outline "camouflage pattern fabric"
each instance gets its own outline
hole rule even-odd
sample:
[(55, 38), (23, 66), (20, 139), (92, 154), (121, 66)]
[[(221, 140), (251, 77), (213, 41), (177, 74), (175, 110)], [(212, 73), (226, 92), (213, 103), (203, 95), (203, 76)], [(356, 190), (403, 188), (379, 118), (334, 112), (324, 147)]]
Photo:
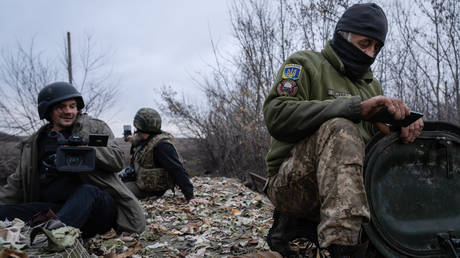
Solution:
[(172, 180), (167, 171), (161, 168), (147, 169), (143, 168), (138, 170), (137, 175), (136, 183), (139, 188), (144, 191), (153, 192), (157, 192), (174, 188), (174, 184)]
[(171, 143), (174, 147), (173, 140), (173, 136), (166, 132), (164, 132), (154, 137), (144, 146), (140, 150), (135, 153), (134, 162), (134, 169), (136, 173), (136, 183), (139, 188), (140, 189), (147, 192), (156, 192), (175, 188), (174, 187), (174, 183), (172, 178), (165, 169), (157, 167), (154, 162), (154, 156), (153, 151), (156, 145), (161, 141), (165, 141)]
[(269, 178), (267, 193), (274, 206), (282, 212), (296, 216), (307, 217), (311, 220), (319, 222), (318, 229), (318, 240), (322, 248), (327, 248), (330, 244), (353, 245), (357, 244), (362, 223), (369, 222), (370, 214), (362, 176), (364, 153), (364, 142), (359, 132), (358, 126), (349, 120), (342, 118), (334, 118), (326, 122), (310, 137), (296, 144), (291, 152), (291, 156), (283, 162), (278, 173)]
[(139, 130), (145, 132), (159, 132), (161, 129), (161, 124), (162, 122), (160, 114), (155, 110), (151, 108), (142, 108), (137, 111), (137, 112), (134, 118), (133, 125)]

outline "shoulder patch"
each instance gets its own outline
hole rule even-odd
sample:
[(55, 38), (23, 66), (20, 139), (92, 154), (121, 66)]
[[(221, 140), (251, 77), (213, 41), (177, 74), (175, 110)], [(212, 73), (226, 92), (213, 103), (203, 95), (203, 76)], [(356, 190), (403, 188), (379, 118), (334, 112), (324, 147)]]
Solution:
[(282, 78), (284, 79), (288, 79), (295, 80), (299, 79), (302, 68), (302, 66), (295, 64), (286, 64), (283, 71)]
[(283, 96), (296, 96), (298, 90), (298, 86), (297, 86), (295, 81), (294, 80), (286, 79), (284, 81), (283, 79), (277, 87), (277, 91), (278, 95)]

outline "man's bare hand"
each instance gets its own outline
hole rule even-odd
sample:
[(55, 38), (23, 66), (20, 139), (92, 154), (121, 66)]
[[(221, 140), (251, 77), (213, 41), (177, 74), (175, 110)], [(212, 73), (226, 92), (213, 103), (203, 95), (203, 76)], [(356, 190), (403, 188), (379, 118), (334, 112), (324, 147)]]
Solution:
[(412, 142), (420, 135), (423, 129), (424, 125), (424, 123), (422, 119), (420, 118), (413, 123), (411, 124), (407, 127), (402, 127), (401, 130), (400, 138), (403, 143), (407, 143)]
[(393, 115), (395, 120), (402, 120), (411, 113), (409, 108), (404, 104), (402, 100), (394, 98), (390, 98), (382, 96), (376, 96), (362, 102), (361, 103), (361, 115), (364, 120), (368, 120), (372, 118), (379, 110), (386, 107), (389, 113)]

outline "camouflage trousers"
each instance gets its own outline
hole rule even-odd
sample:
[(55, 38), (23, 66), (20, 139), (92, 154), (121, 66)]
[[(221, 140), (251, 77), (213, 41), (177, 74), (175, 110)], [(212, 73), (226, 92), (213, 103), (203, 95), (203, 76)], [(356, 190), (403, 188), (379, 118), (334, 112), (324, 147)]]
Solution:
[(321, 247), (326, 248), (331, 244), (352, 245), (357, 244), (362, 223), (369, 223), (370, 213), (364, 186), (362, 173), (365, 145), (357, 127), (353, 122), (343, 118), (334, 118), (326, 122), (310, 137), (296, 144), (291, 152), (291, 156), (283, 162), (277, 174), (269, 178), (267, 193), (269, 198), (278, 210), (293, 216), (304, 217), (318, 222), (318, 240)]

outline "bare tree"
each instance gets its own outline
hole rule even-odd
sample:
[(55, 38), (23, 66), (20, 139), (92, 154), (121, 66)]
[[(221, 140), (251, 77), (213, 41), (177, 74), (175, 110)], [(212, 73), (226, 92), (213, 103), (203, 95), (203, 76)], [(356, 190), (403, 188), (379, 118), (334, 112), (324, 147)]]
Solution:
[[(167, 114), (175, 121), (182, 121), (181, 125), (198, 138), (213, 169), (224, 175), (243, 177), (246, 171), (251, 170), (264, 174), (264, 158), (269, 146), (269, 135), (264, 124), (262, 114), (263, 102), (272, 86), (272, 82), (285, 59), (296, 51), (305, 50), (320, 51), (333, 35), (335, 25), (343, 11), (350, 6), (361, 1), (333, 0), (317, 0), (305, 2), (282, 0), (270, 2), (259, 0), (233, 1), (230, 11), (233, 33), (240, 51), (230, 58), (221, 57), (214, 47), (216, 61), (212, 75), (194, 80), (207, 95), (207, 104), (199, 108), (177, 97), (171, 89), (163, 90), (164, 109), (168, 110)], [(378, 1), (384, 8), (388, 18), (390, 30), (384, 47), (373, 66), (374, 75), (381, 81), (386, 95), (401, 98), (413, 109), (424, 112), (428, 119), (444, 119), (459, 122), (459, 56), (458, 47), (459, 39), (459, 2), (454, 0), (416, 0), (416, 6), (395, 0), (390, 2)], [(421, 27), (414, 23), (422, 20)]]
[[(113, 75), (111, 68), (108, 64), (111, 56), (111, 53), (106, 50), (98, 49), (92, 35), (86, 35), (82, 44), (78, 55), (79, 59), (77, 65), (73, 66), (73, 84), (83, 95), (85, 103), (85, 107), (84, 111), (89, 113), (94, 116), (97, 117), (114, 106), (118, 92), (118, 81)], [(67, 44), (64, 44), (64, 67), (69, 67), (69, 61), (67, 53)]]
[(199, 139), (199, 143), (206, 152), (205, 158), (210, 170), (218, 171), (220, 175), (234, 176), (244, 178), (248, 171), (264, 174), (265, 166), (265, 156), (268, 150), (270, 138), (264, 123), (262, 110), (264, 101), (272, 85), (272, 81), (281, 65), (289, 55), (305, 46), (316, 47), (323, 44), (332, 33), (330, 24), (334, 23), (339, 9), (347, 7), (348, 1), (341, 1), (337, 7), (332, 1), (314, 1), (309, 5), (291, 1), (281, 0), (274, 2), (251, 0), (249, 1), (234, 1), (230, 11), (234, 38), (239, 45), (240, 53), (230, 58), (221, 58), (215, 46), (214, 51), (216, 59), (211, 76), (195, 79), (196, 84), (206, 93), (207, 101), (205, 108), (199, 108), (186, 102), (175, 95), (171, 89), (164, 89), (162, 96), (167, 114), (175, 122), (179, 121), (181, 126)]
[[(45, 51), (36, 51), (34, 39), (27, 47), (18, 42), (16, 49), (3, 50), (0, 60), (0, 122), (0, 130), (15, 134), (27, 135), (36, 130), (44, 123), (38, 119), (37, 108), (37, 100), (38, 92), (47, 84), (57, 80), (66, 81), (66, 61), (60, 64), (56, 59), (45, 56)], [(98, 116), (113, 106), (118, 87), (116, 83), (111, 76), (111, 71), (106, 68), (108, 57), (105, 52), (96, 49), (91, 37), (87, 36), (86, 41), (79, 53), (80, 61), (74, 70), (74, 85), (82, 94), (85, 101), (85, 112)]]
[(395, 1), (389, 6), (390, 24), (394, 28), (393, 33), (384, 51), (387, 58), (384, 63), (386, 68), (381, 71), (385, 78), (386, 93), (403, 99), (411, 108), (424, 112), (427, 119), (444, 120), (460, 123), (459, 103), (459, 61), (460, 53), (458, 47), (460, 36), (459, 30), (460, 20), (459, 14), (460, 2), (454, 0), (441, 1), (418, 0), (410, 4), (399, 1)]
[(29, 133), (37, 129), (41, 124), (37, 114), (37, 98), (39, 90), (47, 83), (56, 80), (57, 76), (57, 70), (51, 61), (45, 59), (42, 52), (37, 53), (34, 47), (34, 41), (32, 40), (29, 47), (25, 49), (19, 42), (16, 50), (2, 53), (2, 62), (1, 71), (2, 87), (0, 87), (0, 123), (2, 130), (17, 133)]

